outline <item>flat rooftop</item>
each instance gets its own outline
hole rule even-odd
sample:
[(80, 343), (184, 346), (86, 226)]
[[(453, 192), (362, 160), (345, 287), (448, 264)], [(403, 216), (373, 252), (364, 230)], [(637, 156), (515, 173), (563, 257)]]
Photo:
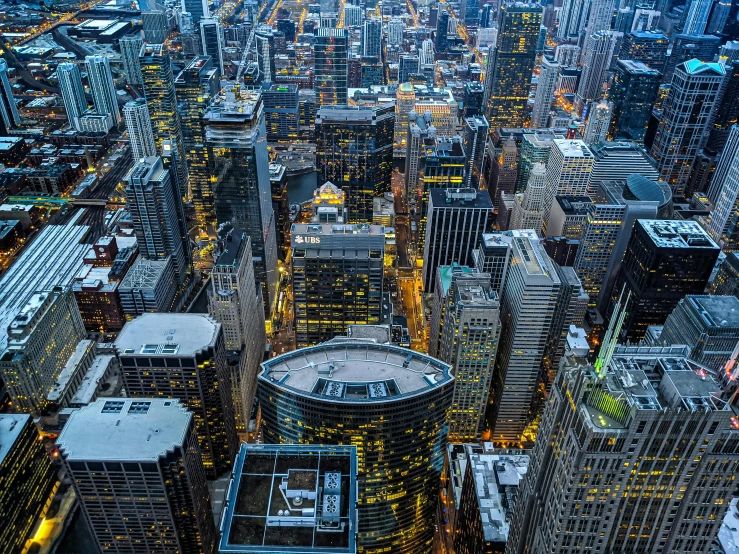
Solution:
[(589, 158), (593, 158), (593, 154), (586, 144), (581, 139), (554, 139), (553, 142), (566, 158), (581, 158), (585, 159)]
[(0, 414), (0, 466), (2, 466), (3, 461), (9, 453), (20, 434), (27, 421), (32, 417), (27, 414)]
[(687, 248), (714, 249), (718, 250), (719, 248), (702, 227), (696, 221), (690, 220), (655, 220), (639, 219), (635, 224), (642, 227), (653, 242), (659, 248)]
[(707, 325), (713, 327), (735, 327), (739, 326), (739, 300), (734, 296), (688, 296), (687, 301), (694, 305), (697, 311), (704, 320)]
[(242, 553), (277, 554), (283, 553), (340, 554), (354, 554), (356, 550), (357, 517), (356, 508), (356, 485), (357, 465), (356, 448), (351, 446), (273, 445), (242, 444), (236, 459), (221, 523), (221, 538), (219, 549), (220, 554)]
[(185, 313), (146, 313), (129, 322), (125, 325), (115, 341), (116, 350), (122, 355), (167, 356), (190, 357), (215, 344), (220, 327), (219, 323), (205, 314)]
[(258, 378), (277, 384), (281, 387), (299, 394), (320, 397), (328, 401), (345, 402), (387, 402), (390, 396), (395, 400), (421, 393), (451, 381), (450, 366), (434, 358), (408, 349), (385, 344), (342, 342), (331, 342), (301, 349), (281, 355), (262, 363), (263, 371)]
[(183, 443), (193, 415), (177, 399), (141, 398), (102, 398), (72, 413), (57, 440), (57, 446), (68, 461), (155, 461)]

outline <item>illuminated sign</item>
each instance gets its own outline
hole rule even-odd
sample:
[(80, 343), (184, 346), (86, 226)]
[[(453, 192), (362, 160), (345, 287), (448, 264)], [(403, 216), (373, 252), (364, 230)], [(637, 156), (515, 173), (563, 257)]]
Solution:
[(299, 236), (295, 236), (294, 240), (296, 244), (320, 244), (320, 237), (314, 236), (303, 236), (297, 235)]

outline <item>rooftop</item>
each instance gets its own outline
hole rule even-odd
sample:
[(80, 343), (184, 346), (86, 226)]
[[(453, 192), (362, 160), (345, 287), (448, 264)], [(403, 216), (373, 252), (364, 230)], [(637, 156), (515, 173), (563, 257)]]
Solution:
[(236, 459), (221, 523), (221, 538), (219, 549), (220, 554), (244, 553), (275, 554), (283, 553), (352, 554), (356, 552), (357, 515), (356, 510), (356, 489), (357, 461), (356, 448), (351, 446), (277, 445), (262, 445), (242, 444)]
[(707, 325), (711, 327), (739, 327), (739, 300), (734, 296), (687, 296), (686, 299), (696, 310), (701, 316)]
[(223, 245), (223, 249), (215, 264), (215, 270), (219, 267), (223, 268), (235, 266), (240, 253), (242, 250), (242, 243), (248, 240), (245, 233), (233, 230), (222, 243)]
[(437, 269), (437, 282), (440, 280), (442, 296), (446, 296), (452, 281), (452, 276), (456, 274), (472, 275), (476, 272), (471, 268), (467, 266), (462, 266), (455, 262), (452, 266), (442, 266)]
[(156, 461), (184, 442), (193, 415), (177, 399), (151, 398), (104, 398), (73, 412), (55, 443), (68, 461)]
[(430, 203), (434, 209), (447, 208), (464, 208), (489, 209), (492, 213), (493, 207), (492, 200), (487, 192), (471, 188), (465, 189), (429, 189)]
[(558, 139), (553, 139), (553, 142), (566, 158), (593, 158), (593, 154), (586, 144), (581, 139)]
[(0, 468), (4, 460), (9, 453), (15, 442), (18, 438), (24, 426), (31, 416), (27, 414), (0, 414)]
[(191, 357), (207, 348), (215, 345), (220, 327), (219, 323), (205, 314), (185, 313), (146, 313), (129, 322), (125, 325), (115, 341), (116, 349), (119, 354), (128, 355), (161, 356), (174, 355), (180, 357)]
[(273, 382), (298, 394), (320, 397), (327, 401), (346, 402), (386, 402), (390, 396), (394, 400), (421, 393), (451, 381), (450, 366), (429, 356), (400, 347), (367, 343), (331, 342), (290, 352), (262, 363), (263, 370), (258, 379)]
[(644, 230), (658, 248), (700, 248), (717, 249), (719, 248), (702, 227), (696, 221), (690, 220), (650, 220), (640, 219), (635, 223), (644, 229)]

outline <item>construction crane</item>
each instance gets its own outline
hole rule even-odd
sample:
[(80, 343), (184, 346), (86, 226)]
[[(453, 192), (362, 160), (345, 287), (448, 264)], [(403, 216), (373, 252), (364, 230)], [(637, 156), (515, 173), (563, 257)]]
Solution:
[(250, 32), (246, 45), (244, 49), (242, 57), (240, 61), (235, 81), (239, 83), (248, 63), (254, 41), (255, 33), (255, 27), (253, 27)]

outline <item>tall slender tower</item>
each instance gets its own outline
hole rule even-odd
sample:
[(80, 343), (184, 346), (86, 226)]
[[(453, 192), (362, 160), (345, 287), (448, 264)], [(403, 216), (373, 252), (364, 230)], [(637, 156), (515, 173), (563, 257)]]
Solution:
[(588, 118), (584, 138), (584, 142), (589, 145), (597, 145), (602, 142), (606, 142), (607, 134), (609, 129), (613, 108), (613, 103), (604, 99), (597, 103), (593, 103), (588, 114)]
[(123, 109), (123, 113), (129, 136), (133, 159), (137, 160), (148, 157), (156, 156), (156, 146), (151, 124), (151, 120), (147, 104), (142, 98), (128, 102)]
[(0, 115), (6, 130), (16, 127), (20, 124), (20, 117), (7, 74), (8, 68), (7, 63), (4, 59), (0, 61)]
[(549, 116), (554, 97), (557, 79), (559, 74), (560, 64), (552, 59), (544, 56), (542, 60), (540, 73), (536, 90), (535, 100), (531, 118), (531, 128), (546, 128)]
[(584, 196), (587, 192), (588, 183), (594, 160), (594, 156), (586, 144), (582, 141), (574, 139), (555, 139), (547, 165), (547, 188), (543, 208), (544, 231), (548, 222), (555, 196)]
[(123, 60), (127, 83), (132, 84), (141, 85), (143, 81), (139, 59), (139, 55), (143, 46), (144, 42), (140, 35), (126, 35), (119, 40), (119, 47)]
[[(159, 44), (146, 44), (142, 49), (139, 59), (142, 68), (143, 84), (144, 93), (150, 113), (158, 152), (162, 155), (167, 155), (172, 157), (174, 165), (172, 171), (181, 196), (185, 197), (188, 193), (188, 173), (184, 150), (181, 122), (178, 110), (170, 57), (165, 45)], [(163, 144), (166, 140), (170, 152), (163, 152)]]
[(615, 42), (612, 32), (607, 31), (600, 31), (590, 36), (584, 49), (584, 61), (582, 75), (578, 87), (576, 101), (576, 106), (578, 113), (582, 113), (586, 104), (596, 100), (602, 95), (605, 72), (609, 67), (614, 50)]
[(86, 61), (88, 77), (92, 94), (95, 111), (98, 115), (109, 115), (111, 120), (111, 125), (117, 125), (121, 119), (117, 101), (117, 96), (108, 58), (104, 56), (99, 56), (87, 56)]
[(536, 163), (532, 168), (527, 186), (524, 193), (516, 195), (514, 207), (509, 226), (509, 230), (520, 229), (532, 229), (540, 233), (543, 223), (543, 215), (542, 211), (546, 190), (546, 165), (543, 163)]
[[(688, 9), (684, 26), (682, 31), (684, 34), (703, 35), (706, 30), (711, 12), (714, 2), (713, 0), (691, 0)], [(720, 33), (722, 29), (717, 30)]]
[(375, 18), (365, 19), (362, 28), (362, 55), (366, 57), (380, 57), (382, 53), (382, 21)]
[(650, 68), (642, 62), (634, 62), (630, 60), (618, 60), (613, 82), (609, 92), (609, 98), (614, 104), (610, 134), (616, 139), (626, 139), (639, 143), (643, 143), (648, 124), (660, 85), (661, 75), (659, 71)]
[(57, 74), (66, 113), (70, 123), (77, 131), (81, 130), (79, 122), (79, 119), (87, 109), (87, 103), (79, 69), (77, 65), (73, 63), (62, 63), (57, 66)]
[(315, 65), (315, 73), (314, 78), (316, 97), (319, 106), (326, 105), (347, 105), (348, 65), (348, 35), (346, 29), (325, 28), (318, 28), (314, 49)]
[(223, 47), (222, 32), (219, 20), (212, 18), (205, 18), (200, 21), (201, 41), (203, 49), (203, 54), (212, 58), (214, 64), (219, 68), (221, 75), (224, 75), (223, 55), (222, 51)]
[(488, 133), (490, 128), (487, 121), (484, 116), (476, 116), (465, 119), (464, 138), (463, 146), (467, 160), (464, 184), (468, 188), (472, 188), (479, 189), (480, 187), (483, 170), (483, 165)]
[(190, 14), (193, 24), (195, 25), (199, 24), (200, 20), (205, 17), (209, 17), (209, 9), (207, 0), (181, 0), (182, 11)]
[(717, 165), (709, 193), (709, 197), (713, 201), (715, 206), (708, 223), (708, 230), (714, 240), (719, 243), (724, 251), (734, 252), (739, 250), (739, 125), (734, 124), (732, 128), (725, 148)]

